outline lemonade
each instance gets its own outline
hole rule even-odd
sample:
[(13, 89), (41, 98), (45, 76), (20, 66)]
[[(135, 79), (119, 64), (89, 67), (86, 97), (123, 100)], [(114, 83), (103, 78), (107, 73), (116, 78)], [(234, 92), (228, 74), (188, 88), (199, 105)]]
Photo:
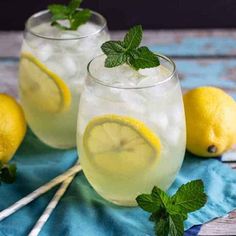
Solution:
[(80, 26), (76, 31), (62, 30), (51, 26), (50, 19), (50, 15), (48, 11), (43, 11), (34, 15), (27, 21), (21, 55), (19, 75), (19, 90), (21, 102), (29, 125), (33, 131), (42, 141), (51, 146), (58, 148), (68, 148), (76, 146), (76, 126), (78, 107), (81, 91), (83, 90), (85, 78), (87, 73), (86, 67), (89, 61), (97, 55), (101, 54), (100, 45), (109, 38), (106, 27), (106, 21), (100, 14), (93, 12), (90, 20), (86, 23)]
[(79, 110), (77, 139), (81, 165), (88, 180), (97, 192), (106, 199), (120, 205), (136, 205), (135, 198), (142, 193), (148, 193), (156, 185), (165, 191), (170, 186), (181, 166), (184, 157), (186, 140), (185, 120), (182, 97), (180, 86), (173, 62), (164, 56), (158, 55), (160, 66), (154, 68), (135, 70), (126, 64), (111, 68), (104, 67), (105, 55), (101, 55), (92, 60), (88, 67), (89, 73), (85, 88), (81, 96)]

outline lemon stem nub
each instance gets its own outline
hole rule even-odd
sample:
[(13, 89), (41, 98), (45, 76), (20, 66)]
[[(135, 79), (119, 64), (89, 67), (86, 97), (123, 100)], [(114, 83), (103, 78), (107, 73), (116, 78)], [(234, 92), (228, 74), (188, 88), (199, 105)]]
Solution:
[(216, 153), (217, 151), (217, 147), (214, 145), (210, 145), (209, 147), (208, 145), (207, 151), (210, 153)]

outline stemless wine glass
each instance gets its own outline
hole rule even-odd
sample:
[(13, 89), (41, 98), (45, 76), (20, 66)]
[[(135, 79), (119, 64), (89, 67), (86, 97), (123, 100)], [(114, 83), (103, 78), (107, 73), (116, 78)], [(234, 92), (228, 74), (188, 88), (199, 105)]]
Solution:
[[(141, 75), (126, 65), (113, 68), (104, 68), (105, 55), (100, 55), (91, 61), (88, 67), (88, 75), (84, 91), (81, 96), (78, 119), (77, 143), (80, 156), (80, 161), (85, 175), (90, 183), (99, 194), (106, 199), (116, 204), (129, 206), (136, 205), (135, 197), (142, 193), (149, 193), (156, 185), (165, 191), (171, 185), (182, 164), (185, 151), (186, 135), (185, 118), (181, 90), (174, 62), (165, 56), (157, 55), (160, 61), (160, 65), (156, 71), (156, 75), (147, 77)], [(147, 73), (146, 68), (142, 73)]]
[(101, 54), (100, 45), (109, 39), (106, 21), (104, 17), (98, 13), (92, 11), (92, 15), (89, 21), (85, 24), (81, 26), (76, 31), (62, 30), (50, 24), (51, 15), (48, 10), (46, 10), (35, 14), (28, 19), (26, 26), (21, 54), (19, 73), (19, 90), (20, 98), (26, 117), (28, 124), (35, 134), (45, 143), (56, 148), (68, 148), (76, 146), (76, 125), (79, 101), (81, 92), (83, 88), (87, 72), (87, 63), (95, 56)]

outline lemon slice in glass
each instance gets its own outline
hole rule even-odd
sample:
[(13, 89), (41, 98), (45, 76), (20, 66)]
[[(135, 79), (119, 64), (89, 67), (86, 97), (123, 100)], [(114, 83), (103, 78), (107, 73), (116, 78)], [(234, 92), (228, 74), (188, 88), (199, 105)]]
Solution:
[(29, 53), (21, 53), (19, 77), (20, 75), (20, 85), (21, 91), (24, 96), (24, 98), (29, 100), (35, 107), (41, 111), (52, 113), (56, 113), (61, 112), (66, 110), (70, 107), (71, 101), (71, 94), (69, 89), (63, 80), (56, 74), (50, 70), (35, 57)]
[(110, 114), (112, 115), (105, 115), (93, 118), (86, 127), (83, 139), (84, 150), (87, 157), (91, 162), (96, 164), (97, 167), (103, 170), (111, 172), (114, 174), (122, 173), (124, 175), (133, 172), (141, 171), (145, 168), (152, 167), (154, 163), (159, 160), (161, 145), (159, 138), (142, 122), (136, 119), (129, 117)]

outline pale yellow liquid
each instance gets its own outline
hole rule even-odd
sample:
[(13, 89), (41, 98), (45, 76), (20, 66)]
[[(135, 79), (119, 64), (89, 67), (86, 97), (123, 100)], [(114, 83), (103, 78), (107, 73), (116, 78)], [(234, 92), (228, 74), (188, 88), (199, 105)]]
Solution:
[[(26, 81), (19, 74), (19, 91), (21, 103), (23, 107), (27, 122), (30, 127), (39, 139), (48, 145), (57, 148), (71, 148), (76, 146), (76, 127), (79, 101), (81, 92), (83, 88), (87, 72), (87, 64), (93, 57), (101, 53), (100, 45), (109, 39), (109, 36), (106, 31), (102, 31), (97, 35), (80, 40), (46, 40), (46, 39), (27, 34), (28, 37), (23, 41), (22, 52), (25, 53), (31, 54), (49, 70), (56, 74), (67, 86), (71, 94), (71, 103), (69, 108), (64, 111), (56, 112), (47, 112), (32, 101), (29, 96), (22, 91), (21, 86)], [(52, 28), (49, 22), (38, 26), (34, 30), (43, 35), (47, 32), (51, 35)], [(29, 80), (32, 76), (32, 81), (35, 81), (34, 74), (31, 74), (29, 69)], [(38, 84), (41, 84), (40, 77), (35, 79), (39, 79)], [(57, 32), (58, 33), (70, 33), (68, 32)], [(71, 33), (76, 35), (76, 31)], [(38, 97), (39, 100), (43, 98)]]
[[(161, 91), (155, 91), (161, 95), (153, 98), (151, 94), (154, 94), (154, 89), (142, 91), (147, 94), (148, 98), (143, 104), (139, 103), (139, 109), (133, 109), (133, 105), (129, 99), (125, 102), (119, 101), (116, 95), (112, 96), (108, 95), (108, 88), (104, 88), (104, 92), (97, 96), (93, 89), (85, 89), (81, 98), (78, 125), (78, 147), (82, 168), (88, 180), (96, 191), (104, 198), (118, 205), (133, 206), (137, 204), (135, 198), (142, 193), (150, 193), (153, 187), (157, 186), (164, 190), (168, 189), (174, 180), (181, 166), (184, 157), (186, 140), (185, 133), (185, 120), (183, 108), (181, 91), (178, 82)], [(104, 114), (118, 114), (133, 117), (145, 123), (159, 138), (161, 142), (162, 148), (160, 153), (159, 160), (151, 163), (140, 170), (135, 170), (132, 165), (128, 166), (125, 161), (121, 162), (113, 158), (112, 167), (106, 166), (102, 168), (96, 165), (91, 156), (87, 156), (84, 150), (83, 141), (83, 134), (86, 126), (92, 118)], [(139, 161), (138, 155), (134, 162)], [(125, 97), (126, 91), (123, 91)], [(156, 116), (153, 119), (152, 115)]]
[(22, 106), (23, 106), (27, 121), (30, 127), (35, 134), (45, 143), (53, 147), (58, 148), (63, 148), (61, 149), (73, 147), (76, 145), (75, 141), (76, 131), (76, 127), (78, 108), (79, 94), (72, 94), (72, 103), (70, 109), (64, 112), (56, 113), (52, 113), (43, 111), (32, 103), (30, 99), (29, 99), (23, 94), (20, 88), (20, 97)]

